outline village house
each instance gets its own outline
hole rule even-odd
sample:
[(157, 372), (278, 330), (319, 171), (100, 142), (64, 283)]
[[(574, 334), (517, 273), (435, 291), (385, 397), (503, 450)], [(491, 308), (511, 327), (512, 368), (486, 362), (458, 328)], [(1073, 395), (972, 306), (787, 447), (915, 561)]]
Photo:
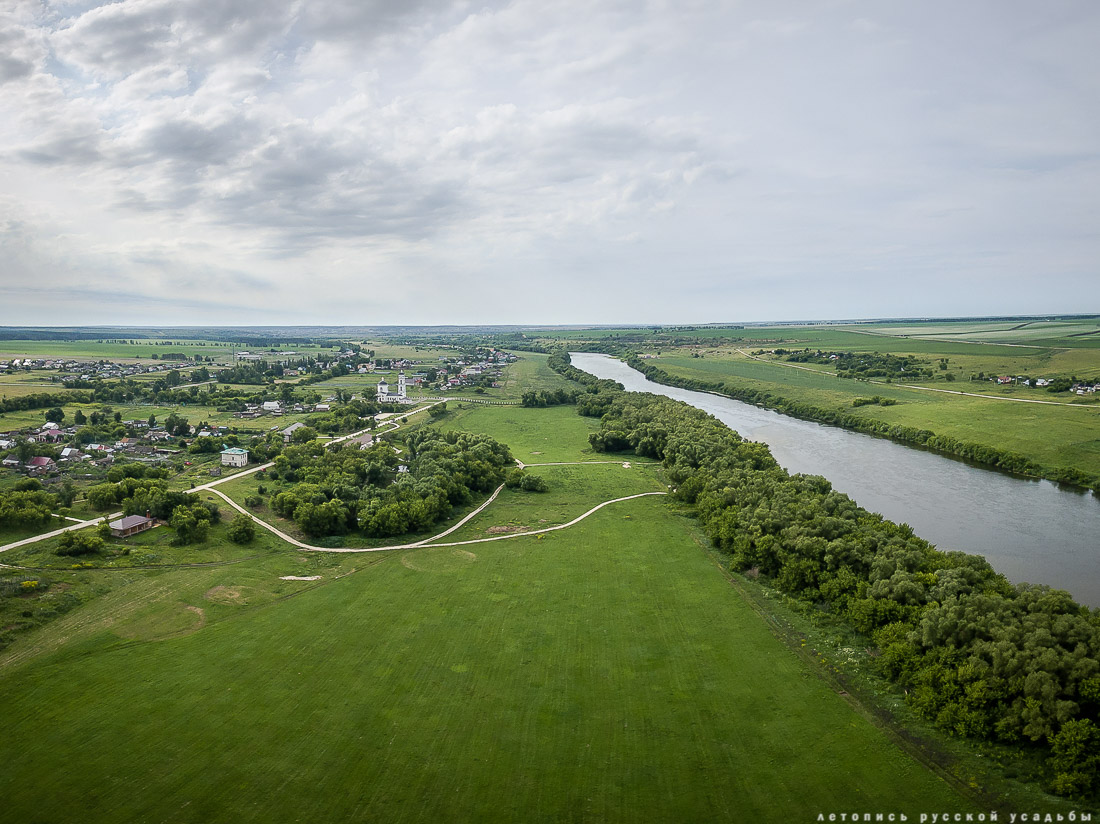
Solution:
[(147, 516), (131, 515), (109, 523), (112, 536), (116, 538), (124, 538), (152, 528), (155, 524), (152, 518)]
[(221, 453), (221, 463), (223, 466), (242, 467), (248, 465), (248, 450), (237, 447), (225, 448)]
[(25, 465), (28, 471), (37, 474), (44, 473), (56, 468), (56, 462), (51, 458), (41, 456), (37, 456), (30, 459)]
[(301, 428), (305, 427), (305, 424), (301, 422), (297, 422), (292, 424), (280, 432), (283, 437), (285, 443), (289, 444), (291, 441), (293, 433)]

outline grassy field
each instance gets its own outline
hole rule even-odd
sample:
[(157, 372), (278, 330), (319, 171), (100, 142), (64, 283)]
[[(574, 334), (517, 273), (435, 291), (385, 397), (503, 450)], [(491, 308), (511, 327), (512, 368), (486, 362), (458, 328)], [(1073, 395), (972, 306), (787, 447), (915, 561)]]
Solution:
[[(94, 341), (0, 340), (0, 360), (28, 357), (36, 358), (59, 357), (80, 360), (93, 360), (106, 359), (120, 361), (151, 358), (155, 354), (160, 358), (166, 353), (182, 353), (191, 357), (199, 356), (212, 357), (219, 361), (228, 362), (232, 361), (236, 352), (244, 350), (268, 354), (268, 348), (253, 349), (223, 342), (198, 339), (192, 340), (177, 338), (172, 346), (158, 345), (156, 341), (135, 339), (134, 343), (109, 343)], [(331, 347), (301, 344), (285, 344), (270, 357), (285, 357), (286, 352), (311, 355), (332, 351)]]
[(469, 404), (460, 409), (458, 403), (448, 403), (448, 413), (438, 424), (443, 431), (453, 430), (483, 432), (508, 445), (513, 456), (525, 464), (606, 459), (605, 455), (593, 452), (588, 443), (588, 435), (599, 428), (599, 419), (578, 416), (575, 406), (562, 406), (542, 408), (497, 407)]
[[(653, 499), (640, 499), (600, 513), (569, 532), (477, 546), (471, 552), (441, 549), (323, 562), (321, 585), (277, 581), (293, 560), (280, 558), (149, 576), (67, 616), (0, 658), (0, 750), (6, 765), (0, 784), (10, 820), (157, 821), (381, 820), (390, 821), (576, 821), (811, 820), (820, 812), (852, 810), (971, 810), (952, 790), (902, 753), (772, 636), (692, 540), (683, 522)], [(57, 776), (43, 794), (42, 776)]]

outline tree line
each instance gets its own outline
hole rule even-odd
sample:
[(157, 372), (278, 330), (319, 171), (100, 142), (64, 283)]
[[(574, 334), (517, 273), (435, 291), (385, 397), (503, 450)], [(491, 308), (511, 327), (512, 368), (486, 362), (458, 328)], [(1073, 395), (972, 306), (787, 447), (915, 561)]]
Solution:
[(909, 529), (863, 509), (821, 477), (787, 474), (763, 444), (746, 442), (719, 421), (694, 407), (666, 398), (605, 388), (589, 413), (601, 415), (601, 428), (589, 437), (594, 450), (629, 451), (662, 461), (675, 487), (674, 496), (692, 507), (714, 544), (728, 556), (733, 569), (765, 576), (780, 590), (831, 611), (875, 644), (877, 667), (906, 692), (907, 703), (948, 733), (1039, 751), (1046, 760), (1046, 788), (1065, 796), (1094, 797), (1100, 787), (1100, 614), (1075, 603), (1068, 593), (1033, 584), (1013, 585), (979, 556), (937, 550)]

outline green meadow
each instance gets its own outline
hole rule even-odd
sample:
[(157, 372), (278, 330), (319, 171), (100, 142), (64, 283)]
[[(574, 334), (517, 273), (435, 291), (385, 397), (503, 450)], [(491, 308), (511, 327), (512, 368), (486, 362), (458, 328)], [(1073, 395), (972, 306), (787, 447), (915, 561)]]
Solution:
[[(285, 555), (215, 567), (129, 574), (132, 580), (12, 646), (0, 659), (1, 791), (8, 820), (157, 821), (792, 821), (840, 811), (972, 811), (973, 805), (904, 753), (777, 640), (694, 542), (688, 524), (653, 497), (609, 507), (566, 532), (479, 545), (339, 558)], [(320, 574), (320, 582), (279, 581), (286, 574)]]
[[(5, 820), (117, 822), (417, 821), (812, 821), (832, 813), (975, 812), (987, 808), (972, 795), (986, 780), (981, 760), (959, 753), (950, 784), (903, 749), (827, 676), (828, 665), (775, 634), (758, 598), (747, 599), (675, 504), (657, 494), (609, 505), (572, 527), (536, 536), (501, 537), (566, 523), (608, 499), (667, 490), (663, 468), (649, 460), (592, 452), (587, 440), (600, 421), (577, 415), (575, 407), (488, 406), (458, 401), (442, 417), (410, 424), (487, 433), (548, 482), (545, 494), (504, 489), (496, 501), (441, 542), (481, 541), (460, 546), (343, 554), (299, 551), (260, 527), (252, 544), (236, 546), (224, 534), (235, 513), (217, 496), (224, 518), (204, 544), (174, 548), (167, 526), (116, 542), (94, 559), (58, 557), (55, 538), (0, 554), (0, 580), (41, 579), (43, 590), (4, 598), (0, 610), (8, 645), (0, 651), (0, 788)], [(554, 387), (543, 356), (524, 354), (503, 391)], [(240, 503), (263, 483), (268, 498), (280, 484), (255, 472), (217, 487)], [(799, 391), (837, 393), (834, 403), (851, 403), (837, 379), (806, 372)], [(740, 359), (741, 379), (765, 381), (779, 366)], [(722, 359), (677, 359), (715, 380)], [(175, 484), (209, 481), (207, 467), (198, 461)], [(265, 505), (254, 513), (293, 535), (300, 534)], [(873, 414), (915, 407), (901, 387), (889, 387), (907, 400)], [(365, 539), (334, 537), (317, 543), (368, 546)]]
[(437, 425), (444, 431), (453, 430), (483, 432), (508, 445), (513, 456), (525, 464), (591, 460), (606, 460), (608, 456), (593, 451), (588, 443), (588, 435), (599, 429), (599, 419), (580, 417), (573, 406), (560, 406), (543, 408), (497, 407), (458, 402), (448, 402), (448, 412)]

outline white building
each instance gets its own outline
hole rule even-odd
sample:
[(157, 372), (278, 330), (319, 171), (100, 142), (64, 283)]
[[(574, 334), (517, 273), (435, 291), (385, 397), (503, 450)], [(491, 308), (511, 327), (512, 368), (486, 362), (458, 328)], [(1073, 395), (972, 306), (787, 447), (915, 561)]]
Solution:
[(223, 466), (242, 467), (248, 465), (248, 450), (237, 447), (225, 448), (221, 453), (221, 463)]
[(398, 377), (397, 392), (390, 392), (390, 385), (386, 382), (384, 378), (378, 383), (376, 399), (380, 403), (405, 403), (408, 401), (407, 396), (406, 379), (404, 371), (400, 371)]

